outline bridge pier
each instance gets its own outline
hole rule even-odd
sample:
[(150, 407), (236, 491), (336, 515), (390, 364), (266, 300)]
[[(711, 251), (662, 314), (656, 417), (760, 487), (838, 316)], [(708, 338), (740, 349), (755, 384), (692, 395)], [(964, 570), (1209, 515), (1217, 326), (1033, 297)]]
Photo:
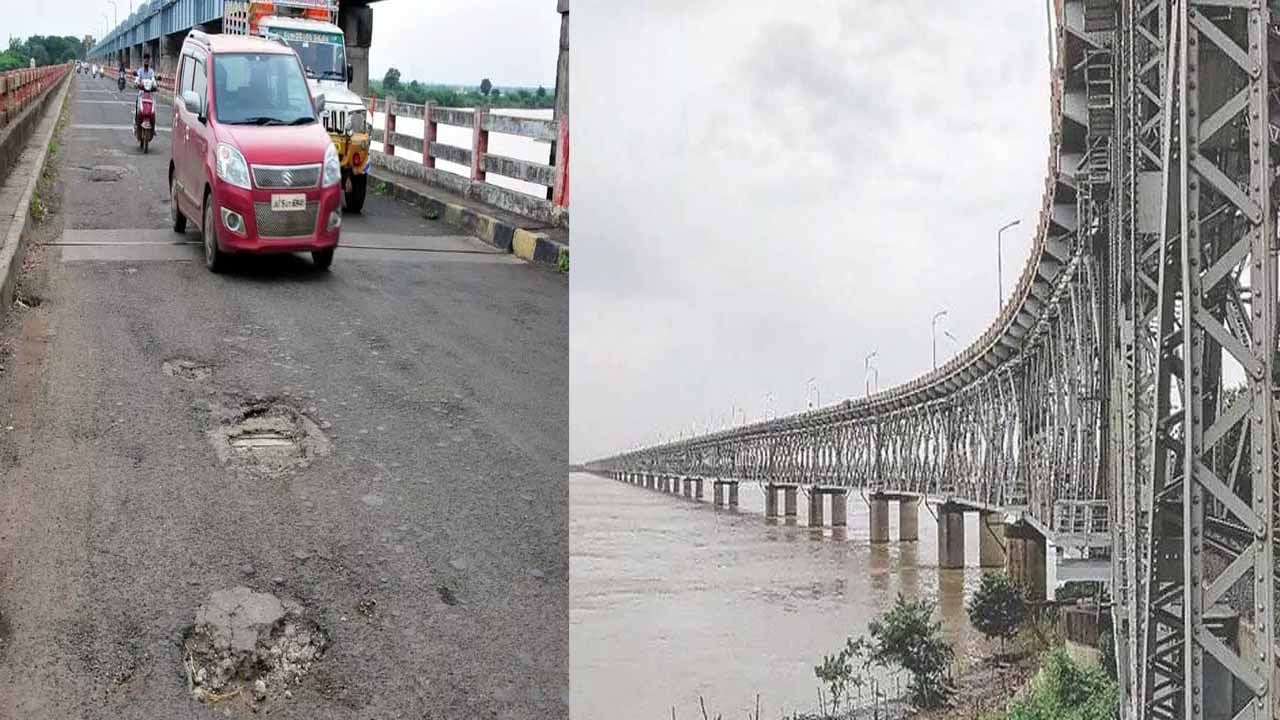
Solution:
[(888, 496), (878, 493), (870, 495), (869, 502), (869, 511), (870, 527), (869, 532), (870, 542), (876, 544), (889, 542), (890, 538), (889, 509), (889, 500)]
[(824, 513), (824, 498), (829, 496), (831, 500), (831, 525), (835, 527), (847, 525), (847, 488), (815, 485), (809, 488), (809, 527), (821, 527), (825, 526)]
[(738, 481), (734, 480), (725, 480), (717, 479), (713, 481), (714, 495), (714, 503), (716, 507), (722, 507), (726, 505), (725, 498), (727, 493), (729, 507), (738, 507)]
[(965, 564), (965, 540), (964, 507), (953, 503), (942, 503), (938, 508), (937, 530), (938, 534), (938, 555), (939, 567), (945, 569), (952, 569), (963, 568)]
[(1007, 563), (1007, 557), (1005, 535), (1006, 526), (1002, 514), (994, 512), (981, 511), (979, 515), (979, 566), (985, 568), (1004, 568)]
[[(899, 541), (919, 541), (919, 512), (920, 498), (899, 498), (898, 502), (899, 516)], [(887, 519), (885, 532), (887, 538)]]
[(1024, 521), (1006, 526), (1005, 530), (1007, 558), (1007, 571), (1013, 581), (1026, 589), (1028, 599), (1034, 601), (1043, 601), (1047, 596), (1046, 554), (1047, 550), (1046, 539), (1033, 527)]
[(768, 483), (765, 487), (766, 500), (765, 509), (766, 518), (778, 518), (778, 493), (783, 494), (784, 504), (784, 516), (792, 518), (796, 517), (798, 485), (793, 483)]

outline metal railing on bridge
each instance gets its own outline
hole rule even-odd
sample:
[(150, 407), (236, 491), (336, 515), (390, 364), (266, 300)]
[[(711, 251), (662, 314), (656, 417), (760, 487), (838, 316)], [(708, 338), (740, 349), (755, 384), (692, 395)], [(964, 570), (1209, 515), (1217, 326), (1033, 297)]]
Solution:
[[(369, 99), (371, 140), (383, 144), (383, 151), (372, 154), (375, 164), (508, 211), (549, 224), (567, 225), (569, 198), (569, 125), (567, 116), (554, 119), (522, 117), (484, 108), (466, 109), (398, 102), (393, 96)], [(552, 144), (555, 150), (554, 162), (541, 163), (494, 153), (489, 150), (490, 133), (516, 136)], [(469, 130), (472, 138), (468, 148), (437, 141), (440, 124)], [(541, 187), (541, 194), (515, 190), (488, 182), (489, 173)], [(403, 132), (397, 122), (407, 119), (422, 123), (421, 135)], [(436, 168), (437, 160), (457, 164), (468, 170), (466, 176)], [(421, 160), (416, 162), (398, 155), (398, 148), (420, 154)], [(371, 125), (379, 112), (383, 114), (382, 129)]]

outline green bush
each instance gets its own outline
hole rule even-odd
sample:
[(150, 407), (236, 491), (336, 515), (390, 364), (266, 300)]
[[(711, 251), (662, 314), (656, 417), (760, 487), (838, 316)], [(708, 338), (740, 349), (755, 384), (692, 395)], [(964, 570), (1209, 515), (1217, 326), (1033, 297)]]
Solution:
[(1003, 720), (1114, 720), (1118, 711), (1118, 687), (1101, 668), (1083, 668), (1072, 661), (1060, 646), (1046, 653), (1040, 675), (1029, 695), (1014, 701), (1003, 715)]
[(954, 649), (942, 638), (941, 622), (932, 620), (935, 604), (928, 600), (908, 601), (899, 595), (892, 609), (882, 617), (870, 623), (869, 628), (871, 639), (871, 660), (883, 666), (895, 665), (907, 670), (911, 677), (909, 688), (912, 704), (922, 708), (936, 707), (952, 692), (946, 681), (946, 674), (954, 656)]
[(1026, 615), (1026, 605), (1020, 588), (1004, 573), (988, 573), (983, 575), (979, 587), (972, 597), (967, 609), (969, 619), (974, 628), (988, 638), (1000, 638), (1002, 655), (1007, 639), (1014, 636)]

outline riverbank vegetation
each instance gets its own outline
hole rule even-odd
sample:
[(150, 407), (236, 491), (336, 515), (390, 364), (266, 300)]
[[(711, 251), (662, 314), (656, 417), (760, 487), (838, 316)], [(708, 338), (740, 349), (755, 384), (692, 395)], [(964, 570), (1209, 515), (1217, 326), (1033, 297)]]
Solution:
[(370, 80), (370, 90), (377, 98), (393, 94), (398, 101), (413, 104), (423, 104), (430, 102), (446, 107), (474, 107), (540, 109), (551, 109), (554, 105), (554, 92), (545, 87), (500, 87), (493, 84), (490, 79), (485, 78), (477, 85), (472, 87), (437, 84), (426, 84), (416, 80), (403, 83), (399, 69), (389, 68), (382, 80)]

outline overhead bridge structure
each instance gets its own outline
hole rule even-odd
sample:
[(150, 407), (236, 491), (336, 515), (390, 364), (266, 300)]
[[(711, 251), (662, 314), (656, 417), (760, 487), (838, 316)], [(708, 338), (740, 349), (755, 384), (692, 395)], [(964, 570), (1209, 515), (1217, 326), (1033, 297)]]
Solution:
[(1277, 239), (1275, 191), (1280, 118), (1280, 0), (1052, 0), (1056, 34), (1053, 51), (1050, 150), (1037, 234), (1016, 290), (983, 336), (946, 365), (902, 386), (809, 412), (629, 452), (587, 464), (591, 470), (620, 477), (698, 478), (757, 481), (776, 487), (842, 488), (1006, 512), (1079, 560), (1083, 577), (1103, 581), (1114, 627), (1125, 718), (1272, 718), (1277, 716), (1275, 564), (1277, 453), (1276, 391)]
[[(112, 66), (123, 60), (131, 68), (141, 67), (143, 54), (150, 53), (161, 75), (171, 77), (176, 70), (177, 57), (187, 33), (192, 29), (220, 32), (225, 9), (225, 0), (144, 0), (127, 16), (106, 34), (88, 53), (90, 59)], [(345, 35), (348, 61), (353, 67), (352, 89), (362, 96), (368, 95), (368, 50), (371, 45), (373, 17), (370, 4), (380, 0), (339, 0), (339, 23)]]

